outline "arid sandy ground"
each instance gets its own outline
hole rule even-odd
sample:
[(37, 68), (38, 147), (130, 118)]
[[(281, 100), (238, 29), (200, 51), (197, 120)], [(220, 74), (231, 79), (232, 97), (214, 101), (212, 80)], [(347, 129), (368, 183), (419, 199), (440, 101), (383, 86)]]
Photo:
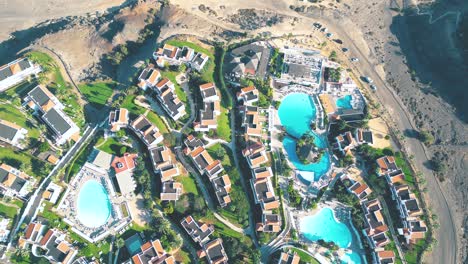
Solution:
[[(165, 8), (161, 18), (165, 23), (161, 30), (159, 41), (174, 35), (186, 34), (209, 40), (233, 42), (238, 40), (239, 32), (246, 33), (247, 37), (264, 36), (280, 37), (290, 34), (305, 36), (289, 39), (275, 41), (279, 45), (286, 43), (299, 46), (315, 46), (323, 41), (323, 34), (312, 33), (312, 23), (316, 21), (321, 22), (347, 45), (352, 42), (351, 52), (360, 51), (355, 56), (364, 57), (371, 67), (356, 63), (357, 69), (367, 72), (374, 69), (381, 78), (394, 87), (405, 106), (412, 115), (422, 118), (411, 118), (414, 123), (424, 121), (421, 127), (435, 132), (437, 143), (428, 149), (429, 153), (442, 148), (449, 153), (447, 180), (441, 184), (442, 188), (455, 219), (457, 235), (461, 237), (460, 229), (466, 215), (468, 191), (467, 186), (467, 127), (455, 115), (452, 107), (433, 93), (425, 93), (412, 78), (397, 38), (393, 34), (391, 28), (394, 17), (400, 14), (390, 8), (404, 9), (417, 3), (428, 3), (433, 0), (341, 0), (339, 4), (334, 0), (325, 0), (318, 4), (295, 0), (263, 0), (259, 1), (229, 0), (171, 0), (171, 7)], [(0, 0), (0, 41), (6, 40), (11, 32), (28, 28), (48, 19), (79, 15), (84, 15), (64, 30), (39, 38), (36, 43), (50, 48), (62, 56), (77, 80), (85, 79), (92, 70), (99, 70), (100, 58), (118, 44), (138, 38), (136, 32), (144, 26), (145, 13), (154, 2), (150, 1), (142, 1), (133, 9), (123, 9), (114, 17), (121, 20), (125, 25), (121, 32), (111, 39), (103, 37), (107, 26), (96, 29), (86, 14), (94, 14), (122, 4), (123, 0), (86, 0), (82, 1), (64, 0), (29, 1)], [(244, 25), (233, 23), (246, 19), (241, 12), (245, 9), (252, 9), (258, 11), (259, 20), (268, 20), (274, 17), (281, 20), (267, 26), (262, 26), (246, 29)], [(434, 262), (435, 256), (425, 258), (425, 262)], [(327, 53), (337, 46), (327, 45)], [(386, 107), (392, 112), (392, 104)], [(466, 248), (459, 242), (459, 248)], [(440, 222), (445, 216), (439, 216)]]
[(13, 0), (0, 0), (0, 40), (6, 39), (11, 32), (25, 29), (50, 19), (60, 18), (68, 16), (75, 16), (88, 14), (92, 14), (96, 12), (103, 12), (110, 8), (119, 6), (126, 1), (122, 0), (82, 0), (78, 1), (74, 0), (44, 0), (46, 1), (28, 0), (21, 1)]

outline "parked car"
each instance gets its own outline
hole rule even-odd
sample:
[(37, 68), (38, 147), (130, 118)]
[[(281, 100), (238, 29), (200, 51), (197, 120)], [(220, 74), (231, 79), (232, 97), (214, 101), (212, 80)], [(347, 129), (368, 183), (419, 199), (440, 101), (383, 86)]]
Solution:
[(359, 59), (354, 57), (352, 58), (351, 59), (352, 62), (356, 62), (360, 60)]
[(326, 36), (328, 38), (332, 37), (334, 35), (331, 33), (327, 33)]
[(325, 27), (324, 26), (321, 30), (321, 32), (326, 32), (329, 30)]
[(373, 81), (370, 77), (366, 76), (363, 78), (367, 83), (372, 84), (373, 82)]
[(377, 89), (377, 87), (373, 84), (371, 84), (370, 87), (373, 91), (376, 91)]
[(316, 22), (316, 23), (313, 24), (315, 28), (316, 27), (318, 29), (319, 29), (323, 26), (321, 24)]
[(343, 41), (340, 39), (334, 39), (333, 41), (339, 44), (343, 44)]
[(342, 48), (343, 53), (344, 52), (348, 52), (350, 50), (347, 48)]

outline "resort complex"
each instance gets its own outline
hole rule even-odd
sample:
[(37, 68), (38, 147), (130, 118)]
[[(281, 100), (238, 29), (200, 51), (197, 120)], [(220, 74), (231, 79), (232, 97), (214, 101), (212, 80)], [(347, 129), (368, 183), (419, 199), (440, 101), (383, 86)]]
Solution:
[[(165, 263), (269, 263), (288, 264), (311, 263), (418, 263), (432, 242), (434, 217), (428, 212), (422, 179), (411, 162), (411, 157), (400, 140), (402, 133), (394, 131), (382, 109), (372, 95), (372, 89), (356, 75), (356, 69), (332, 50), (337, 41), (328, 41), (314, 48), (294, 42), (285, 34), (269, 38), (263, 35), (251, 40), (226, 44), (182, 35), (162, 40), (121, 44), (105, 57), (114, 72), (86, 79), (99, 81), (75, 83), (67, 65), (53, 59), (50, 54), (34, 51), (0, 68), (0, 191), (3, 198), (0, 207), (0, 252), (8, 252), (12, 263), (61, 263), (65, 264), (106, 263), (148, 264)], [(115, 24), (106, 24), (101, 30), (114, 30)], [(137, 52), (140, 46), (150, 47), (151, 51)], [(200, 12), (214, 12), (207, 6), (200, 7)], [(131, 32), (125, 24), (121, 32)], [(158, 27), (168, 27), (158, 21)], [(153, 15), (141, 20), (152, 20)]]

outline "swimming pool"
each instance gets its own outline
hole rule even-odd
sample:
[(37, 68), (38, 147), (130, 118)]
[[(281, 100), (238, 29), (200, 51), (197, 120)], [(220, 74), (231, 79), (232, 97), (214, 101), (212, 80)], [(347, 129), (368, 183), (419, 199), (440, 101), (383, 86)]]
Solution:
[(346, 95), (346, 96), (338, 98), (336, 101), (336, 105), (338, 108), (347, 109), (352, 109), (352, 103), (351, 105), (352, 97), (351, 95)]
[(278, 110), (278, 114), (282, 125), (286, 130), (289, 134), (296, 138), (300, 138), (302, 135), (311, 130), (310, 127), (310, 121), (315, 120), (316, 114), (316, 109), (311, 97), (309, 95), (302, 93), (293, 93), (286, 96), (282, 101)]
[[(293, 93), (288, 95), (282, 100), (278, 113), (282, 125), (290, 135), (296, 138), (300, 138), (305, 133), (312, 131), (314, 138), (314, 142), (319, 148), (326, 148), (326, 141), (315, 134), (310, 127), (310, 122), (316, 118), (316, 109), (311, 96), (303, 93)], [(330, 158), (328, 152), (323, 155), (319, 162), (316, 163), (304, 164), (300, 161), (296, 153), (296, 141), (292, 137), (286, 136), (283, 141), (283, 145), (288, 155), (289, 159), (298, 170), (310, 172), (314, 172), (313, 180), (310, 175), (302, 178), (309, 182), (316, 181), (328, 171), (330, 167)]]
[[(318, 181), (322, 175), (323, 175), (329, 170), (330, 166), (330, 158), (327, 151), (317, 163), (303, 164), (299, 159), (296, 152), (296, 141), (290, 137), (286, 136), (283, 141), (283, 145), (288, 155), (289, 160), (293, 163), (297, 170), (303, 171), (314, 172), (314, 178), (309, 178), (311, 174), (306, 174), (302, 175), (303, 179), (309, 182)], [(319, 146), (322, 144), (326, 144), (322, 140), (316, 137), (315, 143)], [(323, 142), (318, 145), (318, 141)]]
[(132, 256), (141, 251), (141, 245), (143, 245), (143, 242), (139, 234), (136, 234), (126, 240), (125, 243), (126, 247), (128, 251)]
[(322, 208), (317, 214), (309, 216), (302, 218), (299, 224), (300, 228), (300, 232), (308, 239), (312, 241), (317, 241), (321, 239), (328, 242), (333, 242), (341, 248), (346, 248), (350, 245), (352, 240), (352, 236), (351, 232), (345, 224), (337, 221), (334, 216), (334, 211), (330, 208)]
[(350, 253), (346, 253), (341, 259), (341, 263), (344, 264), (359, 264), (363, 263), (360, 256), (357, 252), (352, 252)]
[(111, 211), (111, 205), (108, 194), (104, 187), (98, 181), (94, 180), (89, 180), (83, 184), (78, 195), (77, 204), (77, 215), (78, 219), (83, 225), (87, 227), (94, 228), (104, 225), (108, 219), (110, 215)]

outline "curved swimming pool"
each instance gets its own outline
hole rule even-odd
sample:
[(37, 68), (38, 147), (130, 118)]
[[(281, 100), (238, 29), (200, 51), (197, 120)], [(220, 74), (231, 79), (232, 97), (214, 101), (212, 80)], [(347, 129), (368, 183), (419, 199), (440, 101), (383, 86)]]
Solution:
[(333, 210), (329, 208), (322, 208), (317, 214), (309, 216), (302, 218), (299, 224), (300, 228), (300, 232), (308, 239), (312, 241), (317, 241), (321, 239), (327, 242), (333, 242), (341, 248), (346, 248), (350, 245), (352, 240), (352, 236), (351, 232), (346, 224), (336, 221)]
[(107, 221), (110, 215), (111, 211), (111, 205), (108, 194), (106, 190), (102, 184), (95, 180), (89, 180), (83, 184), (78, 195), (77, 204), (77, 215), (78, 219), (83, 225), (87, 227), (94, 228), (104, 225)]
[[(330, 158), (327, 151), (321, 158), (318, 163), (303, 164), (299, 159), (296, 152), (296, 141), (290, 137), (286, 136), (283, 141), (283, 145), (288, 155), (288, 158), (298, 170), (305, 171), (314, 172), (314, 177), (313, 178), (309, 175), (305, 176), (305, 174), (301, 175), (303, 179), (309, 182), (318, 181), (322, 175), (323, 175), (329, 170), (330, 166)], [(317, 136), (315, 143), (320, 146), (316, 141), (321, 141)], [(310, 178), (307, 177), (310, 176)]]
[[(316, 108), (311, 96), (303, 93), (293, 93), (284, 97), (278, 110), (278, 114), (282, 125), (290, 135), (296, 138), (299, 138), (306, 133), (311, 131), (315, 138), (314, 142), (319, 148), (326, 148), (326, 141), (318, 136), (311, 130), (310, 125), (311, 121), (316, 119)], [(295, 150), (296, 142), (292, 137), (286, 136), (283, 141), (283, 145), (288, 155), (289, 159), (298, 170), (310, 172), (314, 172), (314, 178), (303, 178), (307, 181), (311, 182), (319, 180), (330, 168), (330, 158), (327, 150), (318, 163), (303, 164), (298, 158)]]

